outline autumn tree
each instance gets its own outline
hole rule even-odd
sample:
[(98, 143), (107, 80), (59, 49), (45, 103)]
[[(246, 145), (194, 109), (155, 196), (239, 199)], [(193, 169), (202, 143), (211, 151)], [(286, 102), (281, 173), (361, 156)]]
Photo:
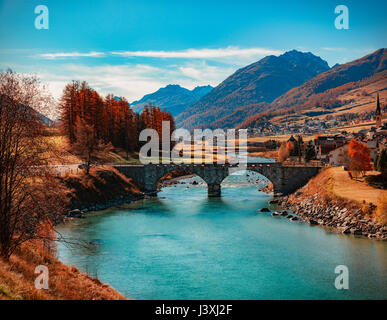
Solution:
[(59, 106), (60, 112), (60, 118), (62, 125), (62, 130), (64, 134), (68, 137), (71, 144), (75, 142), (75, 125), (76, 117), (79, 108), (77, 103), (78, 101), (78, 95), (80, 84), (78, 81), (73, 81), (65, 86), (61, 97)]
[(49, 220), (56, 224), (61, 218), (67, 203), (65, 195), (66, 190), (58, 181), (47, 165), (47, 157), (53, 153), (49, 142), (44, 136), (45, 128), (41, 114), (51, 106), (52, 100), (41, 85), (36, 77), (18, 74), (11, 71), (0, 73), (0, 255), (5, 259), (9, 259), (10, 255), (23, 243), (29, 240), (40, 238), (40, 227), (42, 223)]
[(371, 170), (372, 168), (371, 163), (370, 150), (364, 144), (359, 141), (352, 139), (349, 144), (348, 154), (350, 158), (350, 170), (354, 172), (356, 176), (359, 173), (364, 176), (365, 172)]
[[(147, 128), (156, 129), (162, 142), (162, 125), (163, 121), (170, 121), (171, 133), (175, 127), (172, 115), (156, 106), (150, 105), (144, 107), (141, 115), (134, 113), (125, 97), (116, 97), (112, 93), (103, 98), (85, 82), (72, 81), (64, 88), (60, 103), (61, 120), (63, 132), (67, 136), (74, 151), (84, 155), (83, 159), (89, 159), (88, 152), (85, 152), (88, 147), (81, 148), (81, 144), (77, 141), (77, 137), (81, 137), (84, 143), (86, 137), (93, 132), (94, 140), (86, 139), (99, 149), (104, 149), (103, 145), (108, 146), (110, 142), (114, 148), (119, 148), (125, 151), (127, 159), (130, 152), (138, 151), (140, 146), (138, 139), (140, 133), (143, 129)], [(80, 126), (88, 126), (84, 128), (80, 128)], [(93, 151), (92, 154), (99, 154)]]
[(106, 143), (101, 139), (99, 139), (96, 133), (94, 126), (87, 123), (83, 120), (78, 117), (75, 127), (75, 133), (76, 141), (73, 146), (74, 151), (86, 162), (86, 171), (88, 175), (91, 165), (98, 162), (105, 153), (111, 152), (113, 148), (110, 142)]
[(286, 148), (288, 152), (288, 156), (291, 155), (292, 155), (292, 151), (294, 150), (294, 144), (290, 141), (289, 140), (286, 144)]
[[(278, 151), (278, 158), (280, 162), (284, 162), (289, 156), (289, 150), (286, 142), (283, 142), (280, 146), (280, 147)], [(291, 142), (290, 143), (291, 145)]]
[(381, 193), (378, 199), (376, 214), (376, 217), (378, 221), (384, 225), (387, 225), (387, 194), (385, 193)]

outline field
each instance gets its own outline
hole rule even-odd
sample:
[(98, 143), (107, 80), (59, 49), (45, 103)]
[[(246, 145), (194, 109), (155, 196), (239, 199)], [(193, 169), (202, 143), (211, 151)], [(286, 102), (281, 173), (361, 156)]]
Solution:
[[(79, 164), (83, 163), (83, 160), (71, 151), (66, 136), (50, 136), (44, 138), (52, 147), (52, 153), (47, 156), (49, 164), (54, 165), (72, 165)], [(138, 154), (134, 153), (129, 153), (126, 159), (126, 153), (122, 150), (118, 149), (114, 149), (113, 151), (106, 154), (99, 155), (102, 164), (119, 164), (138, 163)]]
[[(387, 195), (387, 190), (377, 189), (371, 186), (367, 185), (364, 181), (351, 179), (350, 178), (347, 171), (345, 171), (340, 167), (334, 167), (329, 169), (332, 176), (332, 190), (334, 194), (340, 197), (352, 200), (359, 202), (364, 202), (376, 204), (378, 203), (378, 198), (382, 195)], [(368, 172), (367, 175), (373, 175), (378, 174), (377, 172)]]

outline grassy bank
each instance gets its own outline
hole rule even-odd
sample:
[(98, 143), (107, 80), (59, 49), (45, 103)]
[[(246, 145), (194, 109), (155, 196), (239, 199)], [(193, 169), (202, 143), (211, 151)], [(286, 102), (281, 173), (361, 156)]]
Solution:
[[(77, 268), (64, 265), (51, 254), (44, 251), (38, 243), (34, 242), (24, 243), (24, 245), (12, 255), (9, 261), (0, 260), (0, 300), (122, 300), (126, 298), (108, 285), (101, 282), (99, 280), (79, 271)], [(35, 266), (43, 265), (48, 267), (49, 274), (48, 289), (36, 289), (34, 283), (38, 274), (35, 274)]]
[[(52, 150), (52, 154), (47, 154), (49, 164), (54, 165), (65, 165), (80, 164), (85, 162), (72, 150), (69, 144), (68, 140), (65, 136), (57, 135), (45, 137), (47, 144), (49, 144)], [(100, 163), (111, 164), (135, 164), (139, 163), (138, 153), (132, 152), (128, 153), (118, 148), (114, 148), (113, 150), (105, 153), (99, 153), (98, 158)]]
[[(11, 256), (9, 261), (0, 260), (0, 299), (29, 299), (47, 300), (54, 299), (84, 299), (88, 300), (97, 299), (125, 299), (125, 297), (107, 285), (102, 283), (97, 279), (80, 272), (77, 268), (67, 266), (54, 257), (56, 256), (44, 249), (39, 241), (33, 241), (24, 244), (15, 252)], [(70, 201), (69, 210), (76, 208), (94, 210), (102, 209), (134, 200), (142, 197), (142, 193), (133, 182), (112, 167), (105, 166), (92, 168), (89, 175), (82, 171), (78, 175), (66, 174), (58, 179), (67, 187)], [(34, 283), (36, 278), (35, 269), (38, 265), (47, 266), (49, 271), (49, 289), (36, 290)]]
[(142, 197), (142, 193), (136, 185), (129, 179), (110, 166), (106, 166), (100, 167), (91, 168), (89, 175), (82, 171), (78, 174), (72, 174), (68, 173), (60, 178), (61, 182), (66, 185), (69, 191), (68, 195), (70, 199), (70, 209), (78, 209), (99, 210), (125, 202), (134, 200)]

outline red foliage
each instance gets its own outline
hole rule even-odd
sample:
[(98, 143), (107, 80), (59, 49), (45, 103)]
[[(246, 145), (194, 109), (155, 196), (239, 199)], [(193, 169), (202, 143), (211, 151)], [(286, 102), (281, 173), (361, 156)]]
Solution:
[(360, 172), (363, 176), (367, 170), (368, 171), (372, 169), (371, 161), (370, 152), (366, 145), (365, 145), (359, 141), (352, 139), (349, 145), (348, 154), (351, 160), (350, 169), (355, 172)]
[(161, 129), (162, 121), (170, 121), (171, 133), (174, 129), (174, 121), (172, 115), (164, 110), (154, 106), (145, 106), (141, 115), (135, 113), (130, 107), (129, 103), (124, 97), (116, 98), (111, 94), (103, 98), (85, 82), (80, 83), (75, 81), (66, 85), (63, 92), (60, 105), (61, 111), (61, 120), (64, 132), (69, 138), (71, 144), (76, 143), (77, 137), (77, 122), (83, 123), (91, 127), (96, 140), (111, 143), (114, 147), (118, 147), (128, 151), (126, 152), (139, 150), (138, 139), (140, 131), (145, 128), (151, 128), (157, 130), (161, 138)]

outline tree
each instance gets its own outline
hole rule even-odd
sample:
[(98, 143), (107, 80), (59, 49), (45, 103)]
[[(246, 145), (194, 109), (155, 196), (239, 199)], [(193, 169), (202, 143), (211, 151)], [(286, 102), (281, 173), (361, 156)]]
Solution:
[(312, 142), (310, 141), (309, 141), (306, 148), (305, 155), (305, 160), (308, 161), (312, 160), (316, 158), (316, 155), (315, 148)]
[(294, 154), (295, 146), (296, 145), (292, 143), (294, 142), (288, 141), (286, 144), (286, 148), (288, 153), (288, 157), (289, 155), (293, 156)]
[(387, 194), (383, 194), (383, 193), (379, 196), (378, 200), (376, 213), (376, 217), (379, 222), (385, 225), (387, 225)]
[[(279, 150), (278, 151), (278, 158), (280, 162), (284, 162), (289, 156), (289, 150), (287, 146), (286, 142), (283, 142), (280, 146)], [(289, 144), (290, 143), (291, 145), (291, 142), (287, 143)]]
[(101, 156), (111, 151), (113, 148), (110, 142), (106, 143), (102, 140), (98, 138), (94, 127), (78, 117), (76, 124), (76, 141), (73, 147), (74, 150), (82, 159), (86, 161), (86, 171), (89, 175), (90, 167), (91, 165), (101, 159)]
[(387, 149), (384, 149), (375, 157), (374, 166), (376, 170), (382, 173), (382, 175), (386, 177), (387, 179)]
[(304, 143), (302, 137), (303, 136), (298, 136), (296, 146), (297, 144), (297, 154), (299, 157), (299, 162), (301, 162), (301, 159), (304, 152)]
[(372, 169), (371, 163), (370, 150), (362, 143), (354, 139), (352, 139), (349, 145), (348, 154), (350, 158), (350, 170), (354, 172), (356, 174), (360, 172), (364, 177), (365, 172), (368, 171)]
[[(60, 107), (60, 117), (64, 134), (68, 137), (71, 147), (81, 154), (88, 154), (83, 152), (80, 143), (77, 142), (77, 135), (82, 137), (84, 141), (88, 131), (92, 131), (94, 137), (93, 144), (102, 148), (103, 144), (108, 145), (109, 141), (113, 147), (123, 149), (126, 153), (128, 159), (129, 152), (138, 151), (140, 146), (138, 139), (141, 130), (147, 128), (155, 129), (162, 138), (162, 121), (170, 121), (171, 133), (175, 127), (173, 118), (171, 114), (155, 106), (145, 106), (141, 115), (134, 113), (125, 97), (117, 97), (112, 94), (108, 94), (104, 99), (85, 82), (73, 82), (66, 85), (61, 98)], [(81, 129), (80, 127), (88, 124), (88, 128)], [(90, 138), (86, 138), (87, 141), (91, 142)]]
[(18, 74), (11, 71), (0, 73), (0, 256), (8, 260), (10, 256), (22, 243), (32, 239), (41, 238), (40, 229), (41, 224), (49, 220), (56, 223), (60, 220), (67, 204), (66, 191), (65, 187), (60, 184), (47, 165), (47, 157), (53, 157), (53, 151), (48, 140), (44, 136), (45, 128), (41, 114), (51, 105), (52, 100), (41, 85), (36, 77)]
[(75, 125), (76, 115), (79, 109), (77, 103), (78, 94), (80, 86), (80, 82), (74, 81), (66, 85), (63, 91), (59, 106), (60, 112), (61, 113), (60, 118), (62, 125), (62, 130), (64, 134), (68, 137), (71, 144), (75, 142)]

